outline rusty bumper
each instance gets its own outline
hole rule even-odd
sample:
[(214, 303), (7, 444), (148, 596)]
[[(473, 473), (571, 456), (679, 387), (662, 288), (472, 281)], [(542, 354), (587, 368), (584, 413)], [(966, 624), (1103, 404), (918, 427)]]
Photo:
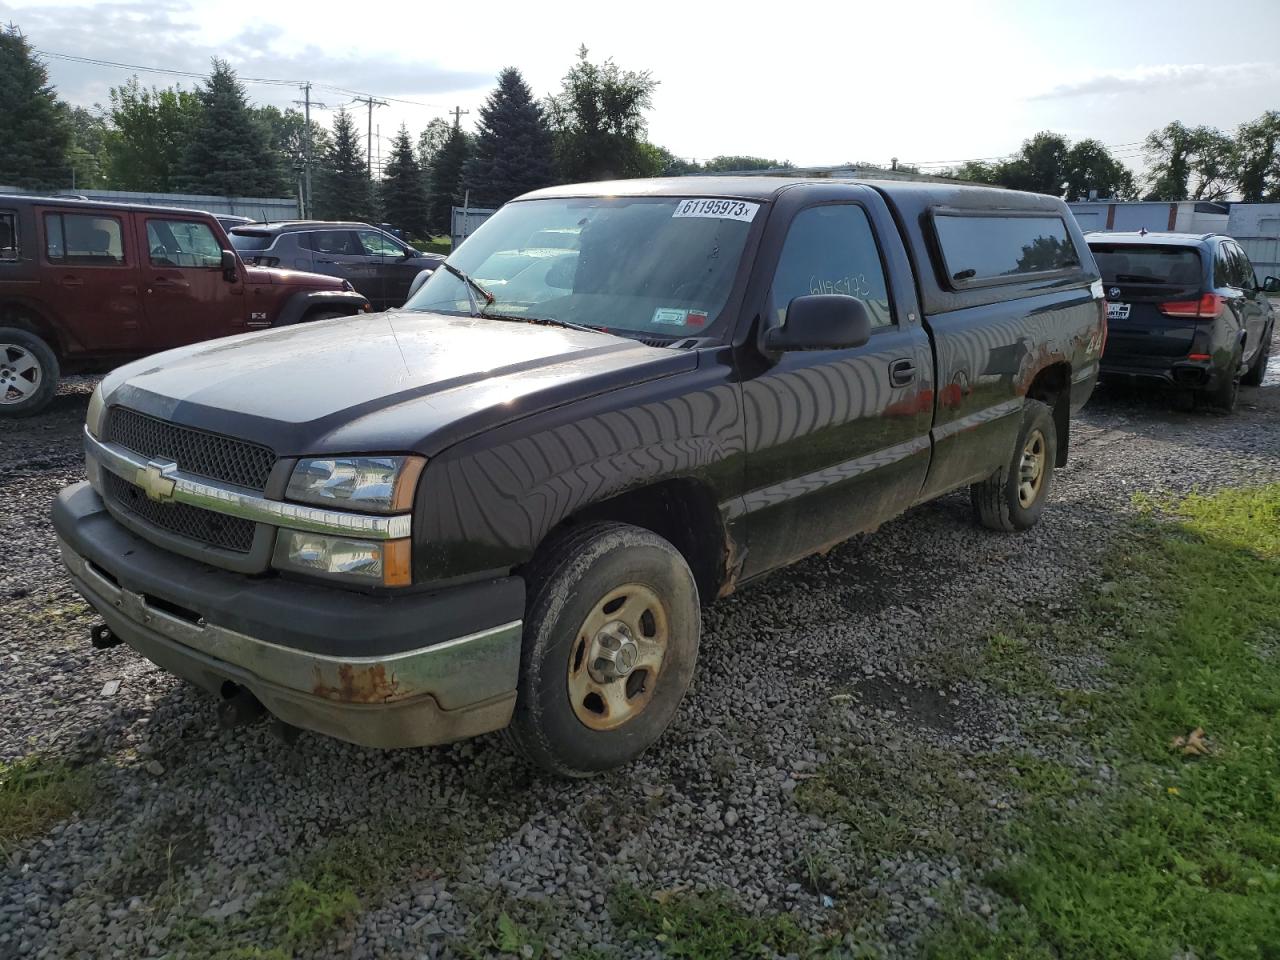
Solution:
[[(465, 599), (467, 608), (480, 606), (478, 629), (464, 630), (465, 620), (448, 620), (457, 635), (441, 637), (428, 618), (415, 615), (458, 605), (437, 599), (412, 607), (419, 646), (404, 649), (402, 641), (373, 655), (358, 655), (387, 642), (375, 621), (393, 616), (388, 599), (360, 609), (365, 629), (353, 628), (339, 649), (330, 635), (317, 650), (277, 641), (281, 638), (295, 639), (283, 621), (277, 630), (258, 619), (250, 632), (212, 621), (194, 609), (206, 598), (213, 609), (217, 582), (230, 575), (205, 568), (202, 575), (180, 570), (191, 562), (170, 556), (149, 557), (155, 550), (95, 510), (92, 491), (69, 488), (54, 507), (62, 559), (75, 586), (119, 638), (156, 664), (215, 694), (224, 693), (228, 682), (249, 689), (272, 714), (290, 724), (362, 745), (387, 748), (430, 745), (464, 738), (507, 726), (514, 708), (522, 629), (519, 618), (494, 623), (494, 614), (514, 612), (512, 591), (503, 587)], [(239, 606), (252, 606), (249, 593), (272, 590), (270, 582), (242, 581)], [(147, 561), (159, 561), (171, 568), (166, 582), (159, 580)], [(191, 594), (191, 577), (208, 588)], [(484, 609), (484, 597), (494, 600)]]

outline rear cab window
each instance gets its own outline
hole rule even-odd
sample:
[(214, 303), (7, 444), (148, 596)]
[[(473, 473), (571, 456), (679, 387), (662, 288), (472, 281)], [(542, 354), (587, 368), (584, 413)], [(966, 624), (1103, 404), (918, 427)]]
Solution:
[(1090, 244), (1105, 284), (1167, 285), (1180, 287), (1199, 286), (1202, 275), (1201, 252), (1195, 248), (1164, 245), (1109, 244), (1105, 242)]
[(1028, 278), (1083, 272), (1080, 257), (1063, 218), (1052, 214), (994, 214), (938, 209), (933, 211), (933, 224), (947, 279), (953, 289), (1017, 282)]
[(18, 239), (18, 227), (16, 211), (0, 210), (0, 263), (8, 263), (17, 262), (20, 258)]
[(116, 266), (125, 264), (122, 226), (120, 219), (111, 216), (46, 212), (44, 216), (46, 256), (50, 263), (72, 266)]

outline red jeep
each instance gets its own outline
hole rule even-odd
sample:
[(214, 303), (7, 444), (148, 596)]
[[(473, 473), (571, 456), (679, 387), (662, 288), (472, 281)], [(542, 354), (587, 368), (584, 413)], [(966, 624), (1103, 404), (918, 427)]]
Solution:
[(96, 372), (150, 353), (231, 334), (370, 310), (369, 302), (345, 280), (308, 273), (245, 265), (238, 257), (218, 220), (210, 214), (191, 210), (52, 198), (0, 196), (0, 417), (34, 414), (53, 398), (60, 372)]

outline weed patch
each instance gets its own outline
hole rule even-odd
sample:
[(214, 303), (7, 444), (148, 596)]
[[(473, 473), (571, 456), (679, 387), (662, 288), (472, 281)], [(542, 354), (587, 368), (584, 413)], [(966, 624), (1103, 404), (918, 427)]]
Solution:
[(70, 768), (65, 764), (33, 756), (8, 764), (0, 763), (0, 855), (5, 855), (25, 841), (42, 833), (55, 823), (88, 804), (92, 796), (92, 780), (87, 768)]

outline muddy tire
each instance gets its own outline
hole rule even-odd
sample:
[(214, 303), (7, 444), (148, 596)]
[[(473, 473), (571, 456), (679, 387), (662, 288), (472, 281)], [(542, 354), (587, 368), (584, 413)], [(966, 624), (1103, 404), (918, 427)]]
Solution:
[(16, 327), (0, 327), (0, 418), (32, 416), (49, 404), (56, 392), (60, 373), (57, 356), (44, 340), (31, 332)]
[(1237, 353), (1233, 358), (1228, 370), (1233, 371), (1231, 375), (1224, 377), (1219, 385), (1205, 394), (1206, 401), (1219, 412), (1225, 414), (1233, 412), (1237, 401), (1242, 378), (1239, 372), (1240, 362), (1240, 357)]
[(1043, 402), (1029, 399), (1024, 402), (1022, 423), (1008, 464), (1002, 467), (985, 480), (971, 485), (970, 492), (974, 518), (981, 525), (990, 529), (1007, 532), (1027, 530), (1038, 522), (1050, 493), (1057, 454), (1056, 431), (1051, 408)]
[(1271, 342), (1274, 330), (1267, 330), (1253, 362), (1242, 378), (1241, 383), (1248, 386), (1260, 386), (1265, 375), (1270, 354)]
[(694, 674), (700, 635), (699, 597), (693, 575), (681, 554), (666, 540), (641, 528), (618, 523), (595, 523), (571, 530), (545, 546), (526, 571), (528, 589), (517, 703), (507, 738), (520, 753), (544, 770), (566, 777), (587, 777), (628, 763), (657, 741), (672, 720)]

